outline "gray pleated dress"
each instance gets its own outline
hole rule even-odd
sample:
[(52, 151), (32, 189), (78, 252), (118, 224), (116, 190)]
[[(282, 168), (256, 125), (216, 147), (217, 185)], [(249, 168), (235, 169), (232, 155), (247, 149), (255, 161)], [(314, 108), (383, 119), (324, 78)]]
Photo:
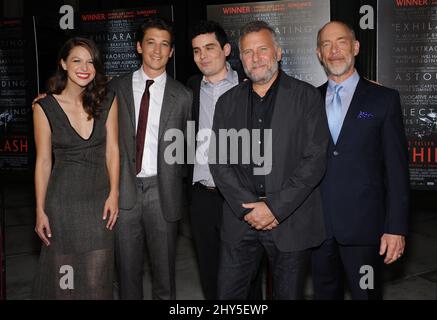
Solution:
[(54, 156), (53, 166), (46, 193), (45, 210), (48, 217), (52, 233), (49, 246), (42, 245), (39, 266), (33, 289), (33, 299), (112, 299), (114, 254), (113, 253), (113, 232), (105, 228), (107, 222), (102, 219), (105, 202), (109, 194), (109, 180), (107, 172), (105, 152), (106, 144), (106, 130), (105, 125), (109, 110), (115, 95), (109, 92), (102, 105), (103, 110), (99, 119), (95, 119), (92, 132), (88, 139), (82, 138), (72, 126), (66, 114), (53, 96), (49, 95), (38, 102), (48, 118), (51, 129), (52, 148)]

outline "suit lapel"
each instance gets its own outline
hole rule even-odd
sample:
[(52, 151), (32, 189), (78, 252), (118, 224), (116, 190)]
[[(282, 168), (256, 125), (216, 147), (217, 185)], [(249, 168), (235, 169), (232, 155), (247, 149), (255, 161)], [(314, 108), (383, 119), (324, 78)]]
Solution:
[(163, 99), (162, 107), (160, 116), (159, 131), (158, 142), (161, 138), (165, 130), (169, 117), (177, 102), (176, 99), (175, 94), (174, 92), (178, 89), (174, 86), (173, 81), (174, 81), (171, 77), (167, 75), (167, 77), (165, 89)]
[[(328, 82), (327, 82), (318, 88), (321, 94), (323, 101), (324, 111), (325, 109), (326, 120), (328, 117), (327, 118), (326, 107), (326, 97), (328, 85)], [(330, 145), (334, 145), (334, 142), (331, 134), (329, 130), (329, 140)]]
[(354, 94), (350, 105), (347, 112), (337, 141), (337, 145), (340, 144), (343, 136), (347, 136), (350, 134), (344, 132), (352, 131), (354, 130), (353, 125), (353, 120), (359, 111), (361, 104), (362, 99), (360, 98), (366, 93), (367, 86), (364, 80), (360, 78)]
[(132, 81), (133, 77), (133, 73), (132, 73), (127, 77), (129, 81), (122, 81), (121, 84), (121, 88), (122, 88), (121, 92), (124, 96), (124, 98), (126, 102), (126, 108), (128, 112), (134, 132), (136, 132), (135, 111), (135, 106), (133, 90), (133, 85)]
[(283, 133), (279, 131), (281, 129), (285, 127), (282, 124), (284, 120), (283, 115), (287, 113), (286, 109), (290, 107), (289, 103), (290, 99), (289, 96), (290, 92), (289, 90), (291, 85), (286, 76), (280, 75), (281, 77), (277, 93), (276, 95), (274, 109), (271, 122), (271, 128), (274, 129), (275, 134), (273, 134), (272, 141), (272, 149), (275, 146), (280, 146), (280, 139)]
[(199, 78), (196, 78), (196, 80), (194, 84), (195, 88), (193, 90), (193, 118), (196, 123), (196, 134), (198, 130), (199, 115), (200, 113), (200, 94), (202, 77), (199, 76)]
[[(281, 181), (272, 170), (275, 166), (275, 156), (278, 156), (284, 149), (282, 148), (283, 144), (281, 137), (290, 133), (287, 132), (288, 126), (283, 122), (288, 120), (283, 116), (290, 113), (290, 111), (286, 109), (294, 107), (289, 103), (290, 99), (290, 89), (292, 85), (288, 78), (285, 74), (280, 74), (281, 78), (274, 102), (274, 108), (270, 126), (272, 135), (271, 139), (266, 139), (267, 135), (265, 137), (265, 151), (271, 150), (272, 157), (270, 167), (266, 167), (266, 170), (271, 173), (265, 176), (266, 186), (266, 190), (274, 190), (277, 183)], [(272, 145), (268, 145), (270, 141)], [(266, 166), (265, 162), (263, 166)]]
[(326, 98), (328, 83), (327, 81), (326, 83), (321, 86), (318, 88), (320, 92), (324, 102), (325, 102)]
[[(201, 85), (203, 77), (199, 75), (200, 76), (196, 78), (194, 82), (194, 88), (192, 89), (193, 95), (193, 101), (192, 118), (195, 122), (195, 132), (196, 136), (199, 130), (200, 106), (200, 97)], [(197, 139), (195, 139), (195, 149), (197, 149)]]

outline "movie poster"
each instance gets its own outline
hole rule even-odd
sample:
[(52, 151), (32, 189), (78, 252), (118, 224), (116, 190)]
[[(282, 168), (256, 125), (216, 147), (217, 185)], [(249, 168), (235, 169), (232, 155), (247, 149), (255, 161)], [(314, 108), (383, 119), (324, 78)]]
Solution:
[[(91, 37), (99, 46), (102, 51), (102, 53), (106, 75), (111, 77), (123, 74), (128, 73), (139, 68), (142, 63), (136, 50), (136, 32), (138, 27), (146, 17), (158, 16), (173, 22), (173, 13), (172, 6), (159, 6), (137, 9), (123, 9), (111, 11), (80, 13), (80, 28), (81, 34)], [(175, 71), (174, 56), (168, 63), (167, 70), (170, 75), (175, 76)]]
[(330, 21), (330, 1), (322, 0), (293, 0), (285, 1), (241, 3), (221, 5), (211, 5), (207, 7), (208, 19), (219, 22), (224, 28), (228, 36), (232, 46), (231, 56), (229, 61), (234, 69), (242, 70), (239, 58), (238, 43), (239, 29), (248, 22), (255, 20), (263, 20), (270, 24), (275, 30), (278, 36), (283, 52), (281, 67), (288, 75), (307, 82), (315, 86), (319, 86), (327, 80), (325, 73), (316, 56), (316, 40), (318, 30), (326, 23)]
[(0, 169), (2, 172), (7, 171), (23, 171), (29, 169), (29, 138), (30, 124), (29, 120), (30, 110), (26, 103), (26, 92), (28, 84), (25, 73), (25, 55), (26, 41), (24, 35), (23, 21), (20, 19), (7, 19), (5, 20), (0, 20), (0, 83), (1, 87), (0, 94)]
[[(74, 36), (82, 36), (92, 38), (98, 45), (101, 51), (106, 75), (111, 77), (127, 73), (139, 68), (141, 63), (140, 57), (136, 52), (135, 40), (137, 27), (147, 17), (158, 16), (173, 22), (173, 6), (151, 6), (141, 8), (86, 12), (74, 11), (74, 21), (72, 29), (63, 29), (60, 25), (61, 14), (49, 11), (40, 13), (35, 19), (35, 35), (38, 61), (39, 89), (42, 93), (46, 91), (46, 82), (56, 69), (56, 62), (59, 50), (66, 40)], [(167, 73), (174, 75), (174, 55), (167, 65)]]
[(417, 1), (397, 0), (395, 1), (378, 1), (378, 37), (377, 70), (378, 80), (381, 84), (399, 90), (401, 98), (410, 158), (410, 174), (411, 186), (416, 189), (437, 189), (437, 1)]

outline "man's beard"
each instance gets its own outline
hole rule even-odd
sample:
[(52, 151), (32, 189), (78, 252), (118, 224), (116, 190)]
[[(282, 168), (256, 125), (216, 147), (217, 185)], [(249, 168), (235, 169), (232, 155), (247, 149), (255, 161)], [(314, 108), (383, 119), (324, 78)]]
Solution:
[(274, 74), (278, 71), (279, 67), (279, 64), (277, 60), (275, 54), (275, 59), (273, 64), (270, 69), (269, 67), (263, 75), (256, 76), (252, 74), (251, 74), (244, 64), (243, 65), (244, 70), (246, 74), (252, 82), (258, 84), (262, 85), (267, 83), (273, 78)]
[(326, 63), (327, 64), (323, 64), (324, 69), (328, 76), (333, 76), (340, 77), (347, 73), (354, 66), (355, 62), (355, 57), (353, 57), (348, 61), (346, 61), (345, 65), (341, 67), (334, 67), (330, 66)]

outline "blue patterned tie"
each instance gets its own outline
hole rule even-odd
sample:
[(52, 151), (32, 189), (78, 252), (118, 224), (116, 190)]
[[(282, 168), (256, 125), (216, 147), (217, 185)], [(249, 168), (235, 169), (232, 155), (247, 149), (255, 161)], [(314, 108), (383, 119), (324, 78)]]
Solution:
[(343, 87), (340, 85), (336, 85), (334, 88), (334, 94), (331, 102), (328, 106), (327, 113), (328, 117), (328, 121), (329, 127), (334, 144), (336, 144), (341, 129), (342, 121), (342, 109), (341, 98), (339, 92)]

